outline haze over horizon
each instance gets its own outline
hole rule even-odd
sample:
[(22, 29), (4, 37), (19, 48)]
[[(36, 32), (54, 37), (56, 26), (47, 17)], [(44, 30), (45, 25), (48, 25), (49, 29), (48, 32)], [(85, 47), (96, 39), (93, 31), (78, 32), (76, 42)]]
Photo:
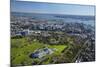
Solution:
[(93, 6), (89, 5), (82, 5), (68, 4), (63, 4), (51, 3), (47, 3), (35, 2), (31, 2), (19, 1), (11, 0), (11, 12), (17, 12), (32, 13), (38, 13), (53, 14), (60, 14), (75, 15), (82, 15), (95, 16), (95, 6), (91, 5)]

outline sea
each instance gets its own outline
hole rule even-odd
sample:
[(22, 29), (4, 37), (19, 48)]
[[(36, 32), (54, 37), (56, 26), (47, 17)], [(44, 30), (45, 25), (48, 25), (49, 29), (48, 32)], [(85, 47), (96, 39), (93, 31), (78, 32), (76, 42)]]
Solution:
[(91, 16), (79, 15), (68, 15), (64, 14), (66, 15), (62, 14), (52, 14), (38, 13), (30, 13), (16, 12), (11, 12), (11, 16), (16, 16), (20, 17), (18, 16), (26, 17), (30, 17), (34, 19), (38, 19), (41, 20), (39, 19), (46, 20), (56, 20), (60, 21), (59, 20), (64, 22), (67, 23), (71, 23), (69, 22), (74, 23), (82, 23), (87, 25), (91, 25), (91, 26), (95, 27), (95, 16)]

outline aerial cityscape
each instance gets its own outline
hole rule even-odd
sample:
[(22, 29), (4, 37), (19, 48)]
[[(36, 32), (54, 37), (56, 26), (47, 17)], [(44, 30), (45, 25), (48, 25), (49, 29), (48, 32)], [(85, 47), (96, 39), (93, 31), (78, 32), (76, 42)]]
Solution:
[(52, 64), (69, 63), (73, 63), (88, 62), (95, 61), (95, 11), (95, 6), (91, 5), (83, 5), (65, 4), (50, 3), (32, 2), (24, 2), (12, 0), (11, 3), (11, 20), (10, 24), (11, 30), (11, 66), (19, 66), (38, 65)]

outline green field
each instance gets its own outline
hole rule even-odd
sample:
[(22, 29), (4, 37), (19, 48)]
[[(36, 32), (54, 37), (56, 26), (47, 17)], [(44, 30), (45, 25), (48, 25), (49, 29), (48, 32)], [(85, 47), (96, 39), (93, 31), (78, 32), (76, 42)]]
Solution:
[(33, 59), (28, 56), (37, 49), (41, 49), (46, 47), (50, 48), (54, 48), (57, 50), (51, 55), (49, 55), (44, 58), (48, 58), (49, 59), (45, 61), (41, 64), (46, 64), (51, 63), (48, 61), (51, 61), (51, 57), (59, 55), (61, 55), (62, 51), (66, 48), (68, 48), (67, 44), (63, 45), (62, 44), (60, 45), (54, 45), (44, 44), (37, 41), (29, 41), (28, 38), (23, 37), (25, 38), (15, 39), (11, 39), (11, 63), (14, 65), (30, 65), (34, 62), (37, 62), (37, 65), (39, 61), (40, 63), (41, 59)]

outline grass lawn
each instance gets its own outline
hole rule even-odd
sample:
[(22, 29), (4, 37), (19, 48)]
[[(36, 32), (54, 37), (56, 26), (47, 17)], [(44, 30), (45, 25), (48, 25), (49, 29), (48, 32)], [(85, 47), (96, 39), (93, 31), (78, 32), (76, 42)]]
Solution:
[[(35, 59), (33, 59), (29, 57), (30, 53), (34, 52), (36, 49), (40, 49), (46, 47), (50, 48), (54, 48), (57, 50), (55, 51), (54, 51), (53, 55), (47, 57), (49, 57), (49, 58), (54, 55), (60, 55), (63, 50), (68, 46), (66, 45), (51, 45), (40, 43), (37, 41), (32, 41), (30, 44), (29, 40), (28, 42), (26, 38), (22, 38), (20, 39), (11, 39), (11, 63), (15, 65), (23, 65), (21, 64), (26, 65), (24, 64), (29, 65), (31, 65), (34, 60)], [(49, 63), (50, 58), (48, 61), (49, 62), (45, 61), (48, 63)]]
[(60, 54), (61, 54), (61, 52), (68, 46), (64, 45), (49, 45), (49, 48), (55, 48), (57, 50), (53, 53)]

